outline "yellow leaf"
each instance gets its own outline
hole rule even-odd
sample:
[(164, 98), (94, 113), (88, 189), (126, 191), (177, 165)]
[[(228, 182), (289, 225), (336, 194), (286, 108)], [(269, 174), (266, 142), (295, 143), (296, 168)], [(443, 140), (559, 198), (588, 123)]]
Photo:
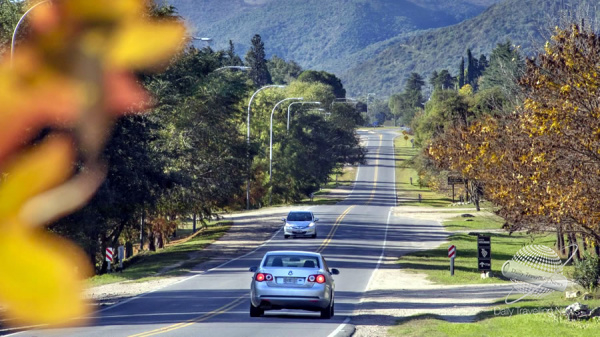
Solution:
[(144, 10), (144, 0), (97, 0), (91, 1), (83, 0), (65, 0), (64, 4), (69, 16), (78, 17), (87, 21), (128, 19), (132, 17), (137, 17), (141, 16)]
[(41, 145), (18, 158), (14, 163), (5, 170), (7, 174), (7, 180), (0, 185), (0, 220), (16, 214), (26, 200), (57, 185), (67, 179), (70, 175), (74, 157), (71, 140), (67, 137), (52, 137)]
[(2, 272), (0, 276), (0, 301), (6, 308), (6, 314), (20, 323), (61, 325), (68, 323), (70, 319), (88, 314), (90, 306), (80, 297), (84, 288), (83, 279), (91, 275), (91, 268), (86, 260), (85, 254), (77, 247), (70, 242), (42, 232), (32, 232), (26, 224), (17, 222), (16, 218), (4, 219), (0, 226), (3, 230), (0, 236), (0, 259), (2, 263)]
[(185, 29), (182, 25), (174, 22), (142, 22), (138, 21), (125, 25), (119, 30), (110, 47), (108, 53), (109, 66), (115, 66), (122, 69), (142, 69), (158, 65), (167, 61), (183, 46)]

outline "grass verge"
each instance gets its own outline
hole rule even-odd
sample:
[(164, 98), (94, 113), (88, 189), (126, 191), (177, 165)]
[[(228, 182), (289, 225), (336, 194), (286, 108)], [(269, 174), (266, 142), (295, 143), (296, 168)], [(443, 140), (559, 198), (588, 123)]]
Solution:
[[(194, 266), (205, 261), (207, 257), (197, 253), (213, 242), (217, 240), (225, 234), (232, 224), (232, 221), (223, 221), (211, 224), (206, 228), (202, 229), (201, 233), (189, 241), (154, 252), (146, 251), (131, 258), (124, 262), (124, 268), (123, 272), (100, 275), (95, 276), (89, 279), (90, 286), (96, 286), (124, 281), (145, 281), (152, 278), (165, 275), (180, 275), (186, 273)], [(161, 274), (160, 271), (176, 264), (180, 264), (179, 266), (170, 270), (166, 274)]]
[[(401, 257), (398, 262), (401, 268), (416, 273), (426, 273), (428, 279), (436, 283), (453, 285), (476, 284), (507, 282), (502, 276), (501, 267), (506, 261), (511, 259), (518, 250), (525, 245), (534, 244), (554, 246), (555, 236), (532, 236), (522, 233), (514, 233), (510, 235), (506, 233), (489, 233), (491, 238), (492, 262), (492, 273), (494, 277), (482, 279), (478, 270), (477, 237), (466, 233), (456, 233), (449, 236), (449, 243), (432, 250), (416, 252)], [(448, 251), (448, 245), (455, 245), (457, 249), (457, 256), (455, 260), (455, 275), (450, 277)]]
[[(410, 140), (405, 140), (403, 135), (394, 139), (394, 144), (396, 164), (395, 170), (398, 201), (398, 206), (413, 206), (436, 207), (446, 207), (451, 205), (451, 199), (445, 196), (435, 192), (424, 186), (419, 186), (418, 179), (418, 174), (410, 164), (413, 157), (417, 155), (418, 149), (412, 147)], [(419, 195), (421, 195), (421, 201), (419, 201)]]
[[(408, 317), (398, 321), (398, 325), (390, 328), (388, 332), (388, 336), (432, 336), (436, 337), (465, 336), (496, 336), (500, 337), (517, 336), (544, 336), (548, 337), (581, 336), (597, 336), (600, 325), (600, 320), (596, 319), (588, 321), (569, 321), (563, 316), (564, 308), (573, 302), (561, 298), (560, 293), (554, 293), (542, 299), (527, 299), (507, 306), (503, 299), (489, 309), (478, 314), (473, 323), (452, 323), (444, 321), (439, 315), (420, 315)], [(600, 306), (600, 300), (596, 299), (581, 302), (592, 308)]]
[(331, 190), (337, 188), (342, 187), (349, 188), (353, 183), (356, 180), (357, 168), (353, 166), (348, 166), (343, 168), (342, 174), (332, 174), (330, 177), (330, 181), (324, 186), (322, 190), (314, 193), (314, 196), (312, 201), (308, 198), (301, 200), (300, 204), (313, 205), (334, 205), (339, 202), (344, 200), (343, 197), (335, 197), (331, 195)]

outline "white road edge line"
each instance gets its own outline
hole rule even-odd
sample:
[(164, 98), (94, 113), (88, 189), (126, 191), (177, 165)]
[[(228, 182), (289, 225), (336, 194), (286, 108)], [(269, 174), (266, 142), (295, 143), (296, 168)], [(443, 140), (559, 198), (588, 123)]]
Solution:
[(380, 256), (376, 266), (372, 273), (368, 283), (364, 291), (365, 292), (368, 290), (374, 278), (376, 272), (377, 272), (384, 257), (387, 243), (388, 230), (389, 228), (390, 220), (392, 213), (392, 209), (389, 210), (387, 220), (386, 227), (382, 249), (382, 252)]
[[(375, 274), (378, 270), (381, 263), (384, 257), (387, 243), (387, 239), (390, 221), (393, 209), (391, 207), (388, 213), (388, 215), (386, 224), (386, 228), (384, 236), (384, 240), (382, 248), (382, 252), (379, 258), (376, 266), (372, 273), (370, 278), (364, 291), (365, 292), (367, 291), (374, 278)], [(327, 336), (330, 337), (334, 337), (350, 322), (351, 318), (349, 315), (332, 333)], [(395, 174), (395, 167), (394, 169), (394, 195), (397, 195), (396, 191)], [(394, 160), (395, 158), (395, 149), (394, 151)], [(358, 170), (357, 172), (357, 180), (358, 178)], [(397, 200), (395, 204), (397, 207)]]
[(348, 316), (343, 322), (343, 323), (338, 326), (334, 331), (327, 336), (328, 337), (335, 337), (350, 321), (350, 317)]
[(394, 165), (393, 174), (393, 181), (394, 193), (395, 207), (399, 206), (398, 205), (397, 187), (396, 180), (396, 162), (395, 149), (395, 145), (394, 143), (396, 138), (400, 136), (398, 135), (392, 139), (392, 145), (393, 161)]

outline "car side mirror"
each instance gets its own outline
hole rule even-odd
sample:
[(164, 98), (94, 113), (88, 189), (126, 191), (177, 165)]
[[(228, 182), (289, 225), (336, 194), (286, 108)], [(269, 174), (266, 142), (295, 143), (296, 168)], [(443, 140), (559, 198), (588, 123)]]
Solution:
[(315, 218), (313, 222), (318, 222), (319, 220), (319, 218)]
[(332, 274), (335, 275), (339, 275), (340, 273), (338, 269), (332, 268), (331, 271)]
[(252, 272), (256, 272), (257, 268), (256, 266), (253, 266), (249, 268), (249, 271)]
[(284, 223), (286, 220), (285, 216), (284, 218), (281, 218), (281, 219)]

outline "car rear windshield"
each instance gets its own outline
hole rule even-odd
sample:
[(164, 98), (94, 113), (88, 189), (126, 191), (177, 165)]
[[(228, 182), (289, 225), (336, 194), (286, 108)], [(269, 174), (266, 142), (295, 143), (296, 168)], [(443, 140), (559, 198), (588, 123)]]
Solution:
[(289, 221), (311, 221), (312, 219), (311, 213), (305, 212), (296, 212), (292, 213), (289, 213), (287, 219)]
[(318, 257), (312, 256), (290, 255), (269, 255), (264, 262), (263, 267), (282, 267), (291, 268), (289, 267), (298, 268), (320, 268), (319, 260)]

